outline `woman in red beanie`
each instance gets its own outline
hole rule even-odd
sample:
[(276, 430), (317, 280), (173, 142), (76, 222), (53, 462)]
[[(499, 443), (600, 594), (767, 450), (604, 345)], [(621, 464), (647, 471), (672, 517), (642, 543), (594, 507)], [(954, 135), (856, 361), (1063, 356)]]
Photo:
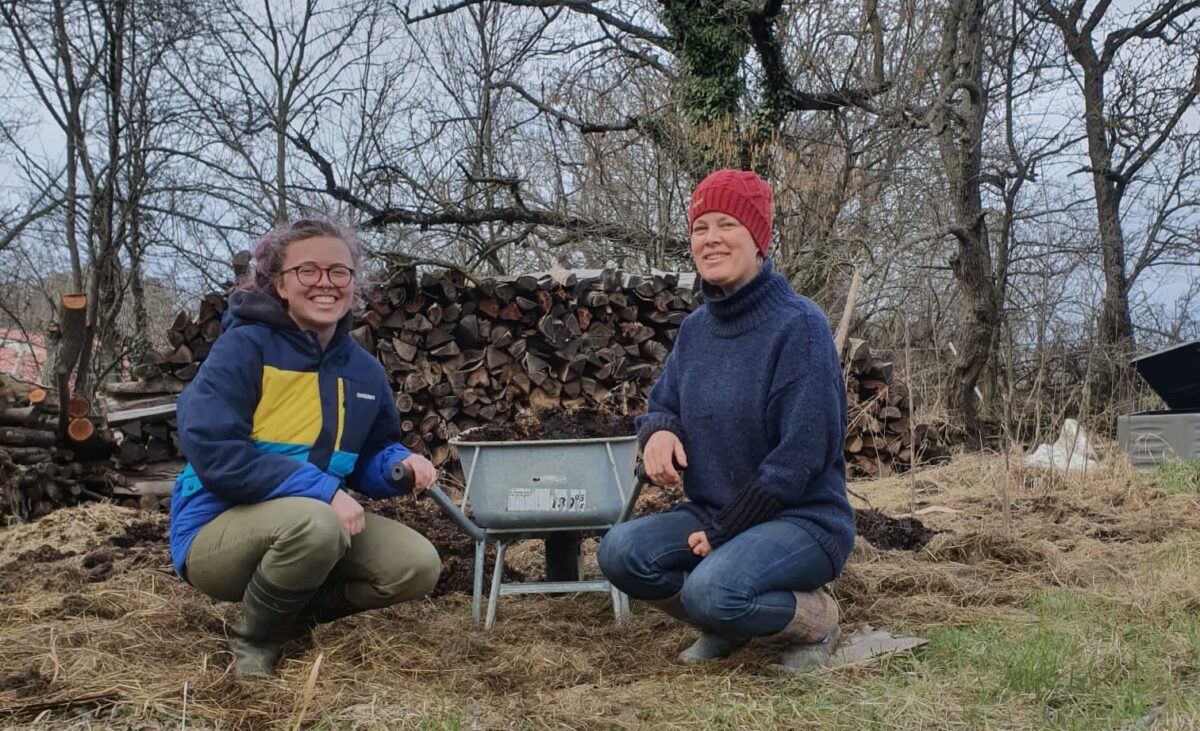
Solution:
[(647, 412), (636, 421), (646, 472), (656, 484), (679, 484), (685, 467), (684, 492), (688, 500), (669, 511), (617, 525), (604, 537), (598, 556), (601, 569), (617, 588), (701, 629), (701, 636), (679, 656), (684, 663), (724, 658), (755, 636), (779, 636), (789, 643), (776, 666), (799, 672), (824, 664), (839, 638), (837, 605), (823, 587), (839, 575), (855, 540), (853, 514), (847, 498), (843, 449), (847, 406), (839, 363), (825, 316), (814, 303), (792, 291), (767, 258), (772, 230), (771, 188), (754, 173), (727, 169), (710, 174), (693, 192), (689, 212), (691, 248), (706, 302), (684, 321), (663, 371), (650, 394)]

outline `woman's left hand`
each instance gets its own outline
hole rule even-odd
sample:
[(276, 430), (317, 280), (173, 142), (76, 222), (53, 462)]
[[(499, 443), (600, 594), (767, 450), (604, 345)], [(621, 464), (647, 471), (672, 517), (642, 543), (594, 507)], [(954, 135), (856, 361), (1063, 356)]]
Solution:
[(712, 550), (704, 531), (697, 531), (688, 536), (688, 542), (689, 546), (694, 554), (701, 557), (706, 557)]
[(412, 495), (419, 495), (433, 485), (437, 477), (437, 470), (429, 460), (423, 456), (415, 454), (401, 461), (412, 470), (414, 477), (414, 484), (412, 490)]

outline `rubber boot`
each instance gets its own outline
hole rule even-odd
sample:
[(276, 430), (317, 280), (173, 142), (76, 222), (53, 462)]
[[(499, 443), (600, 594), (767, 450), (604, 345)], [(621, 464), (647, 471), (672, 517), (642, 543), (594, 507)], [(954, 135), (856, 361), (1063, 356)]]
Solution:
[(278, 587), (265, 578), (257, 568), (244, 592), (240, 618), (232, 625), (228, 645), (234, 656), (234, 673), (246, 677), (268, 677), (274, 675), (282, 644), (287, 638), (297, 618), (314, 593), (314, 589), (292, 590)]
[(681, 652), (678, 657), (679, 661), (685, 664), (694, 664), (726, 658), (747, 642), (748, 638), (736, 636), (727, 636), (719, 635), (703, 631), (699, 638), (690, 646)]
[(366, 610), (350, 600), (348, 594), (349, 583), (345, 582), (328, 582), (317, 589), (302, 612), (299, 619), (306, 624), (309, 629), (318, 624), (328, 623)]
[(835, 650), (841, 634), (838, 624), (839, 612), (836, 602), (823, 588), (812, 592), (795, 592), (796, 608), (792, 621), (775, 636), (791, 640), (791, 645), (785, 649), (772, 667), (778, 670), (795, 673), (808, 672), (826, 665), (830, 657)]

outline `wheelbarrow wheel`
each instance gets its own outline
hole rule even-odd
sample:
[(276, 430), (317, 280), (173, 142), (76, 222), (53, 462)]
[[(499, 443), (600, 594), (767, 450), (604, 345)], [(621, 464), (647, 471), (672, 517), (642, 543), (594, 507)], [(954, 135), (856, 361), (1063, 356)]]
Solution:
[(581, 558), (581, 537), (579, 533), (571, 532), (556, 532), (548, 534), (545, 539), (546, 575), (547, 581), (578, 581), (581, 576), (580, 568)]

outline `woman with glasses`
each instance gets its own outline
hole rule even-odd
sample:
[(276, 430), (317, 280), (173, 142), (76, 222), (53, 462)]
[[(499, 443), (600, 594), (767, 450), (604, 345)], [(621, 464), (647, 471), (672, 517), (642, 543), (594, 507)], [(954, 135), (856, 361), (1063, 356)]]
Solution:
[[(232, 625), (229, 643), (238, 675), (272, 675), (283, 643), (314, 624), (428, 595), (442, 568), (436, 550), (421, 534), (397, 522), (365, 512), (350, 490), (381, 498), (426, 490), (437, 477), (432, 463), (400, 446), (399, 416), (382, 366), (348, 335), (362, 248), (353, 234), (328, 221), (302, 220), (267, 234), (255, 248), (255, 277), (230, 297), (222, 332), (196, 376), (177, 401), (179, 443), (189, 462), (175, 483), (171, 513), (170, 548), (174, 565), (184, 579), (212, 598), (241, 602), (241, 617)], [(402, 464), (411, 479), (393, 480), (393, 467)]]

